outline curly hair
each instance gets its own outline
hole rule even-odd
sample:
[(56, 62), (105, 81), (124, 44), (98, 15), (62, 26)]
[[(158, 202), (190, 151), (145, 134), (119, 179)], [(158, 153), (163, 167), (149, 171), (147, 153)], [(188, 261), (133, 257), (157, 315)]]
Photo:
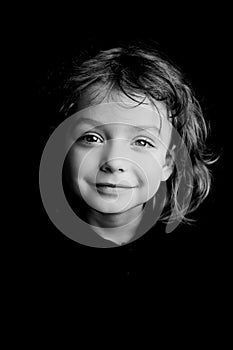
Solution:
[[(175, 163), (179, 162), (179, 166), (174, 167), (172, 175), (166, 182), (167, 189), (163, 204), (164, 209), (159, 219), (165, 222), (176, 220), (188, 223), (195, 220), (187, 218), (187, 214), (195, 210), (207, 196), (210, 190), (211, 182), (211, 173), (209, 167), (215, 160), (205, 144), (210, 128), (204, 119), (202, 109), (194, 94), (193, 88), (179, 68), (164, 55), (151, 45), (126, 43), (116, 47), (99, 50), (94, 49), (83, 53), (73, 60), (69, 73), (64, 85), (65, 95), (60, 112), (66, 116), (71, 115), (75, 105), (83, 92), (95, 84), (100, 83), (107, 94), (118, 90), (140, 104), (144, 101), (138, 101), (138, 95), (142, 95), (149, 99), (153, 105), (156, 101), (162, 101), (166, 106), (169, 119), (180, 137), (176, 141)], [(187, 166), (190, 158), (192, 166)], [(98, 99), (98, 92), (93, 98)]]

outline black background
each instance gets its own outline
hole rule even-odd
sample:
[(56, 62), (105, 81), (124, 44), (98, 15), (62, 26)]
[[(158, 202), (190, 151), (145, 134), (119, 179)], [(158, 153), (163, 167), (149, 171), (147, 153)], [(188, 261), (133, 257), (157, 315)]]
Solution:
[[(32, 167), (30, 179), (27, 190), (33, 198), (25, 208), (26, 216), (25, 223), (27, 235), (25, 267), (36, 288), (62, 287), (77, 283), (80, 287), (86, 281), (95, 283), (101, 280), (109, 282), (113, 280), (126, 282), (146, 280), (163, 286), (164, 282), (174, 288), (182, 283), (189, 288), (196, 288), (201, 285), (211, 289), (217, 283), (223, 284), (226, 278), (229, 255), (228, 248), (229, 231), (226, 214), (228, 185), (224, 172), (224, 156), (225, 128), (224, 115), (229, 112), (225, 103), (227, 90), (226, 86), (227, 76), (224, 72), (228, 61), (230, 36), (226, 15), (217, 9), (205, 11), (199, 9), (195, 12), (188, 9), (183, 12), (156, 8), (150, 16), (148, 9), (128, 10), (117, 7), (112, 9), (87, 7), (70, 7), (42, 8), (38, 5), (29, 11), (22, 26), (23, 32), (21, 45), (23, 62), (28, 73), (27, 96), (29, 114), (26, 121), (27, 129), (33, 130), (31, 134), (33, 147), (27, 147), (28, 163)], [(169, 235), (158, 235), (155, 229), (137, 241), (119, 248), (109, 249), (98, 249), (82, 246), (72, 241), (56, 229), (45, 212), (40, 197), (38, 179), (40, 157), (48, 137), (47, 122), (44, 118), (57, 103), (46, 94), (46, 81), (48, 72), (69, 56), (83, 44), (89, 40), (113, 41), (122, 38), (142, 39), (143, 36), (156, 40), (164, 51), (185, 73), (192, 84), (206, 116), (211, 121), (212, 131), (209, 145), (216, 154), (222, 153), (220, 160), (212, 167), (213, 183), (210, 195), (193, 216), (197, 221), (193, 226), (180, 226)]]

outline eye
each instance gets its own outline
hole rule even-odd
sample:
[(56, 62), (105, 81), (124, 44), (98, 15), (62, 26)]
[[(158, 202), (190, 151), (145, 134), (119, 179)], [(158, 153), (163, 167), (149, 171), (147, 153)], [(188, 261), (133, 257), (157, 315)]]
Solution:
[[(93, 134), (88, 134), (83, 136), (76, 142), (83, 141), (88, 144), (97, 143), (95, 140), (97, 139), (101, 140), (100, 139), (97, 135)], [(141, 142), (141, 147), (144, 147), (145, 149), (145, 144), (148, 145), (150, 146), (148, 147), (154, 147), (155, 149), (155, 145), (152, 144), (149, 140), (142, 138), (140, 139), (138, 139), (134, 142)], [(144, 142), (144, 145), (143, 144)]]
[(77, 141), (84, 141), (84, 142), (89, 144), (94, 142), (95, 144), (96, 142), (92, 140), (94, 139), (99, 139), (99, 140), (101, 139), (97, 136), (93, 134), (88, 134), (83, 136)]
[[(135, 141), (138, 142), (143, 142), (145, 144), (149, 145), (149, 147), (154, 147), (155, 149), (155, 147), (152, 143), (145, 139), (139, 139)], [(142, 147), (144, 147), (143, 145)]]

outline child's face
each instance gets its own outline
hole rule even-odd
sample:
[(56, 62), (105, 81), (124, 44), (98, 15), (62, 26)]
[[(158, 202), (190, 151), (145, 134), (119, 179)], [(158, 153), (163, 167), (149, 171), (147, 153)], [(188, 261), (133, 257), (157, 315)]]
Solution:
[[(168, 120), (165, 106), (161, 102), (156, 102), (156, 107), (152, 106), (149, 100), (145, 100), (143, 105), (138, 106), (138, 103), (124, 96), (113, 102), (103, 101), (97, 105), (90, 106), (87, 94), (80, 102), (80, 110), (74, 118), (74, 123), (69, 133), (70, 141), (75, 142), (69, 151), (69, 163), (71, 170), (71, 182), (76, 193), (92, 208), (102, 213), (122, 213), (134, 208), (140, 207), (151, 198), (157, 191), (161, 181), (165, 181), (171, 174), (171, 167), (167, 163), (166, 154), (170, 143), (172, 127)], [(100, 185), (98, 184), (109, 183), (119, 186), (114, 188)]]

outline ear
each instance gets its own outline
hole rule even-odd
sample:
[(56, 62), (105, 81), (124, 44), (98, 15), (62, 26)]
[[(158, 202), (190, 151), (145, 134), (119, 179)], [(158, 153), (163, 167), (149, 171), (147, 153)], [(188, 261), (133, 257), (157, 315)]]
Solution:
[(175, 153), (174, 151), (176, 147), (177, 146), (173, 145), (172, 149), (168, 151), (166, 156), (165, 163), (162, 169), (162, 177), (161, 181), (166, 181), (171, 175), (173, 171), (175, 162)]

